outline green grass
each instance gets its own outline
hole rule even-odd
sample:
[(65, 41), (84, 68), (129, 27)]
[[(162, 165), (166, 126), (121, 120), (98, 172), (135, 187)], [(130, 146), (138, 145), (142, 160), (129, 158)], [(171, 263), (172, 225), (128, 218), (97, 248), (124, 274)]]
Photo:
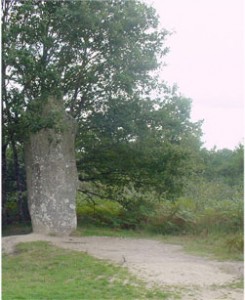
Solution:
[(57, 248), (45, 242), (32, 242), (18, 245), (17, 249), (14, 255), (4, 255), (2, 261), (2, 300), (9, 300), (22, 299), (31, 300), (55, 300), (104, 299), (167, 299), (167, 293), (157, 288), (151, 289), (147, 289), (144, 284), (133, 276), (124, 268), (107, 263), (91, 257), (86, 254)]
[(236, 289), (244, 289), (244, 279), (241, 279), (237, 280), (232, 283), (228, 285), (228, 287)]
[(182, 245), (184, 250), (189, 253), (196, 255), (204, 256), (220, 260), (235, 260), (242, 261), (244, 257), (243, 250), (239, 250), (235, 248), (229, 247), (227, 242), (234, 237), (234, 234), (225, 234), (227, 235), (216, 233), (212, 233), (206, 236), (198, 235), (185, 235), (175, 236), (171, 235), (163, 236), (162, 240), (166, 242), (175, 244)]

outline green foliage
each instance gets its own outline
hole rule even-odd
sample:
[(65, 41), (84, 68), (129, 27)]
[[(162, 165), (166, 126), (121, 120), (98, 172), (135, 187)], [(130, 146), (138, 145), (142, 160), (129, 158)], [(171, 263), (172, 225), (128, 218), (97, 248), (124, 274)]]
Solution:
[(204, 229), (208, 231), (215, 231), (228, 232), (226, 233), (233, 232), (243, 231), (244, 214), (243, 209), (243, 202), (241, 201), (236, 202), (226, 201), (221, 201), (207, 207), (203, 210), (198, 217), (198, 228), (195, 229), (200, 231), (200, 230)]
[(244, 253), (244, 235), (241, 233), (239, 233), (234, 236), (230, 238), (228, 238), (226, 242), (226, 246), (228, 247), (229, 251), (233, 251), (242, 252)]
[[(243, 191), (241, 185), (236, 185), (232, 187), (222, 180), (212, 182), (202, 177), (188, 180), (185, 186), (184, 192), (185, 196), (171, 201), (165, 199), (153, 190), (148, 192), (135, 190), (132, 186), (120, 190), (116, 199), (123, 207), (123, 214), (119, 212), (113, 217), (116, 221), (117, 227), (121, 228), (142, 229), (155, 234), (160, 234), (171, 240), (175, 240), (167, 235), (179, 235), (178, 242), (181, 242), (181, 235), (183, 238), (183, 244), (191, 251), (204, 254), (211, 253), (220, 258), (225, 258), (242, 259), (244, 238), (243, 236), (244, 214)], [(113, 229), (113, 223), (109, 223)]]
[[(152, 84), (152, 78), (148, 73), (160, 66), (157, 57), (165, 53), (164, 42), (167, 31), (158, 29), (158, 20), (153, 9), (137, 1), (61, 1), (57, 2), (29, 0), (24, 2), (10, 1), (3, 1), (3, 16), (2, 20), (3, 32), (3, 74), (4, 83), (8, 81), (8, 86), (4, 84), (4, 100), (7, 105), (5, 112), (11, 109), (14, 113), (18, 111), (17, 120), (33, 102), (40, 104), (49, 96), (51, 90), (53, 95), (59, 96), (63, 94), (67, 106), (74, 117), (81, 120), (85, 111), (91, 113), (108, 108), (111, 100), (117, 100), (120, 96), (127, 99), (139, 89)], [(34, 123), (38, 115), (32, 117)]]
[[(4, 199), (5, 208), (15, 216), (14, 199), (18, 193), (26, 192), (23, 158), (23, 143), (25, 135), (46, 128), (55, 128), (62, 131), (62, 118), (51, 110), (47, 113), (43, 110), (50, 92), (59, 99), (63, 99), (67, 110), (76, 120), (78, 127), (76, 146), (77, 165), (80, 181), (91, 183), (92, 189), (82, 191), (93, 198), (90, 204), (78, 203), (78, 216), (80, 220), (111, 226), (125, 228), (136, 228), (147, 225), (157, 232), (166, 233), (196, 232), (221, 230), (230, 232), (240, 230), (243, 221), (241, 204), (243, 185), (243, 145), (233, 151), (225, 149), (219, 151), (200, 149), (201, 122), (192, 122), (190, 118), (191, 100), (182, 96), (175, 85), (171, 88), (164, 83), (160, 83), (153, 74), (161, 64), (159, 58), (167, 53), (164, 41), (169, 32), (159, 28), (158, 19), (154, 9), (136, 0), (104, 1), (3, 1), (2, 29), (3, 33), (2, 53), (3, 63), (2, 73), (3, 83), (3, 141), (7, 156), (4, 172), (4, 188), (7, 194), (9, 203)], [(22, 191), (17, 189), (14, 177), (14, 158), (9, 147), (10, 143), (18, 146)], [(114, 202), (97, 200), (99, 196), (103, 199), (113, 199)]]
[(221, 181), (217, 182), (210, 182), (204, 179), (201, 179), (190, 182), (186, 185), (185, 196), (193, 200), (196, 206), (196, 216), (198, 225), (194, 228), (199, 232), (205, 230), (209, 232), (213, 231), (232, 232), (236, 232), (243, 231), (244, 213), (244, 205), (243, 201), (244, 197), (242, 186), (238, 185), (232, 187), (229, 185)]
[[(24, 162), (24, 155), (22, 146), (18, 144), (16, 145), (17, 159), (14, 155), (13, 151), (13, 147), (7, 147), (5, 151), (5, 160), (4, 164), (7, 166), (6, 170), (2, 169), (4, 174), (1, 175), (4, 177), (3, 183), (2, 204), (3, 221), (2, 224), (4, 226), (7, 224), (19, 222), (20, 220), (20, 211), (21, 209), (24, 218), (20, 221), (29, 221), (29, 217), (27, 201), (26, 182), (26, 178)], [(19, 187), (17, 181), (16, 166), (18, 162), (18, 171)], [(7, 199), (3, 198), (5, 197), (4, 192), (7, 196)], [(21, 204), (19, 198), (21, 195)]]
[(77, 198), (77, 210), (76, 208), (77, 213), (78, 223), (81, 224), (93, 224), (103, 226), (111, 226), (117, 228), (118, 226), (117, 221), (122, 209), (121, 205), (114, 201), (97, 199), (90, 201), (84, 197), (80, 193)]
[[(155, 189), (159, 194), (163, 194), (168, 198), (173, 198), (181, 193), (183, 186), (183, 179), (189, 176), (195, 167), (194, 158), (200, 146), (200, 124), (191, 122), (189, 118), (190, 100), (181, 97), (175, 90), (174, 94), (162, 95), (161, 99), (153, 101), (148, 98), (144, 100), (137, 98), (130, 102), (115, 102), (106, 113), (101, 112), (91, 115), (86, 122), (86, 127), (80, 129), (80, 137), (77, 141), (77, 147), (81, 150), (77, 153), (78, 167), (81, 171), (80, 180), (92, 180), (100, 182), (112, 192), (118, 190), (121, 194), (121, 189), (126, 186), (133, 185), (136, 190), (143, 190)], [(116, 195), (110, 194), (111, 199)]]
[(239, 185), (231, 187), (223, 182), (221, 181), (208, 181), (203, 178), (196, 178), (192, 180), (189, 180), (186, 184), (183, 192), (186, 197), (191, 198), (197, 201), (197, 202), (200, 207), (204, 207), (206, 203), (210, 203), (223, 200), (238, 201), (243, 199), (243, 187)]
[(185, 203), (182, 198), (181, 200), (173, 202), (166, 200), (161, 201), (155, 208), (155, 213), (150, 220), (148, 227), (154, 232), (161, 234), (168, 234), (185, 233), (192, 228), (195, 223), (195, 213), (192, 201), (185, 200)]
[(152, 218), (150, 223), (153, 230), (163, 234), (180, 233), (206, 234), (207, 235), (212, 232), (229, 233), (241, 232), (243, 229), (244, 216), (243, 215), (243, 202), (242, 200), (234, 202), (230, 201), (219, 201), (206, 203), (205, 207), (200, 206), (197, 201), (190, 199), (185, 199), (181, 198), (174, 202), (164, 201), (157, 206), (156, 211)]
[(157, 198), (157, 194), (150, 192), (144, 194), (131, 189), (126, 189), (121, 195), (117, 202), (101, 200), (95, 200), (94, 203), (80, 202), (77, 209), (78, 217), (88, 223), (106, 226), (113, 228), (140, 229), (144, 228), (159, 234), (185, 234), (189, 233), (197, 235), (208, 235), (212, 233), (217, 233), (224, 234), (242, 232), (244, 219), (243, 212), (243, 203), (242, 199), (235, 201), (226, 200), (220, 201), (212, 201), (206, 202), (204, 206), (196, 200), (185, 198), (180, 198), (175, 201), (165, 200), (161, 198)]
[(77, 237), (84, 236), (106, 236), (124, 238), (153, 238), (154, 236), (152, 233), (143, 229), (141, 230), (126, 229), (122, 229), (117, 227), (116, 228), (101, 226), (90, 224), (86, 223), (88, 224), (82, 224), (82, 226), (78, 226), (77, 230), (72, 235)]
[(123, 209), (119, 216), (121, 220), (121, 228), (132, 229), (140, 229), (148, 222), (148, 218), (154, 213), (154, 205), (155, 207), (154, 201), (155, 193), (151, 192), (143, 192), (137, 191), (132, 187), (125, 187), (122, 193), (118, 195), (117, 201), (122, 205)]
[[(19, 213), (19, 208), (16, 199), (18, 199), (18, 193), (16, 192), (10, 192), (12, 193), (8, 193), (8, 200), (4, 208), (5, 210), (5, 215), (6, 219), (5, 223), (2, 224), (4, 228), (7, 224), (16, 223), (20, 222)], [(27, 196), (26, 192), (22, 194), (23, 201), (22, 205), (23, 211), (27, 214), (25, 222), (26, 221), (30, 220), (29, 219), (27, 204)]]
[(64, 250), (51, 246), (44, 242), (37, 242), (33, 243), (20, 244), (17, 249), (15, 255), (7, 256), (3, 256), (2, 267), (3, 280), (2, 283), (2, 300), (15, 299), (65, 299), (69, 300), (78, 299), (163, 299), (167, 299), (167, 293), (157, 288), (151, 289), (147, 289), (142, 282), (138, 280), (127, 272), (126, 268), (120, 268), (78, 252)]
[[(12, 147), (7, 147), (6, 152), (6, 162), (8, 166), (7, 170), (6, 183), (6, 189), (10, 192), (17, 192), (17, 188), (15, 180), (15, 170), (14, 159), (14, 155)], [(26, 176), (25, 171), (24, 156), (23, 147), (17, 144), (16, 149), (17, 147), (18, 157), (19, 169), (21, 180), (21, 184), (23, 185), (23, 189), (25, 189), (25, 182)]]
[[(181, 245), (183, 246), (184, 250), (192, 254), (199, 255), (220, 260), (234, 260), (243, 261), (244, 257), (244, 253), (241, 249), (241, 247), (232, 247), (232, 251), (229, 245), (229, 241), (239, 239), (241, 244), (243, 243), (243, 235), (241, 234), (214, 232), (209, 233), (208, 235), (204, 232), (201, 234), (195, 235), (191, 234), (179, 235), (165, 235), (161, 237), (164, 242), (171, 243)], [(234, 244), (234, 242), (231, 243)]]
[[(6, 1), (2, 1), (2, 52), (3, 114), (3, 139), (5, 149), (11, 143), (18, 144), (19, 149), (23, 149), (23, 143), (30, 133), (37, 132), (45, 128), (55, 128), (60, 130), (62, 126), (59, 115), (51, 111), (43, 111), (49, 96), (53, 96), (64, 101), (65, 109), (77, 120), (79, 131), (77, 138), (77, 144), (78, 160), (82, 161), (81, 154), (88, 150), (90, 159), (78, 170), (82, 177), (84, 172), (91, 178), (90, 165), (94, 162), (93, 155), (97, 153), (92, 150), (98, 139), (103, 139), (104, 148), (109, 145), (105, 142), (108, 138), (107, 133), (98, 134), (98, 130), (94, 133), (91, 128), (102, 125), (101, 118), (107, 119), (109, 127), (115, 113), (115, 107), (119, 107), (120, 119), (124, 118), (123, 109), (123, 103), (128, 103), (129, 109), (147, 93), (154, 87), (154, 79), (150, 72), (157, 69), (160, 65), (158, 58), (166, 53), (165, 38), (168, 32), (158, 27), (158, 19), (154, 10), (146, 5), (138, 1), (39, 1), (35, 0), (19, 1)], [(110, 154), (102, 151), (99, 162), (92, 170), (99, 174), (104, 174), (103, 165), (109, 166), (104, 161), (112, 158)], [(120, 153), (126, 153), (129, 148), (124, 149), (121, 144), (114, 147), (118, 153), (110, 163), (116, 162)], [(113, 129), (120, 132), (116, 139), (120, 139), (121, 122), (117, 123)], [(9, 188), (6, 188), (4, 204), (8, 201)], [(137, 111), (137, 107), (131, 115), (131, 123)], [(133, 129), (129, 128), (127, 135), (133, 135)], [(120, 180), (112, 176), (111, 180), (115, 182)], [(85, 135), (86, 150), (82, 143)], [(7, 161), (4, 169), (10, 169)], [(22, 192), (19, 187), (19, 195)], [(4, 173), (5, 178), (9, 175)]]
[[(181, 192), (183, 176), (187, 174), (194, 147), (189, 147), (191, 140), (196, 146), (199, 142), (200, 124), (190, 122), (191, 101), (181, 96), (177, 91), (176, 87), (170, 88), (159, 82), (153, 73), (161, 64), (160, 58), (166, 54), (165, 37), (169, 34), (166, 30), (159, 28), (159, 22), (154, 9), (138, 1), (47, 1), (28, 0), (24, 2), (3, 1), (3, 71), (4, 101), (3, 111), (6, 142), (10, 137), (22, 144), (24, 139), (31, 132), (36, 132), (44, 128), (54, 128), (57, 124), (58, 115), (42, 112), (48, 96), (55, 96), (63, 100), (68, 112), (75, 118), (78, 124), (78, 131), (76, 147), (79, 174), (81, 179), (101, 182), (111, 190), (115, 187), (122, 187), (133, 183), (136, 188), (153, 186), (160, 192), (172, 198)], [(152, 97), (152, 92), (157, 93), (156, 100)]]
[(30, 220), (29, 222), (21, 223), (20, 222), (8, 224), (7, 226), (3, 226), (2, 229), (2, 234), (3, 238), (5, 236), (15, 235), (28, 234), (32, 232), (32, 228)]
[(235, 150), (224, 149), (220, 150), (215, 150), (215, 149), (208, 151), (205, 148), (201, 153), (205, 166), (204, 172), (204, 176), (207, 180), (212, 181), (218, 182), (220, 181), (230, 186), (243, 186), (244, 166), (244, 148), (242, 144), (239, 144)]

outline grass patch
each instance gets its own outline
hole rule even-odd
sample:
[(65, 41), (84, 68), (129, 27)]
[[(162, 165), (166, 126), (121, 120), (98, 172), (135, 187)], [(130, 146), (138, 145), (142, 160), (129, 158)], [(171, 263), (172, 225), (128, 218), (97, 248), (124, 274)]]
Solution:
[(244, 256), (243, 254), (243, 250), (230, 247), (228, 243), (233, 237), (234, 239), (234, 234), (227, 234), (227, 235), (215, 233), (210, 234), (206, 236), (199, 235), (201, 236), (195, 235), (183, 235), (179, 236), (167, 235), (162, 237), (162, 240), (168, 243), (170, 243), (182, 245), (185, 251), (192, 254), (214, 258), (220, 260), (234, 260), (243, 261)]
[(233, 283), (229, 284), (228, 283), (228, 287), (236, 289), (244, 289), (244, 279), (239, 279), (241, 280), (234, 281)]
[(126, 269), (99, 260), (82, 253), (68, 250), (60, 249), (50, 245), (45, 242), (32, 242), (18, 245), (15, 255), (4, 255), (2, 261), (2, 300), (17, 299), (46, 299), (55, 300), (64, 299), (68, 300), (81, 299), (91, 300), (98, 299), (167, 299), (168, 294), (158, 288), (148, 289), (145, 287), (143, 282), (130, 275)]

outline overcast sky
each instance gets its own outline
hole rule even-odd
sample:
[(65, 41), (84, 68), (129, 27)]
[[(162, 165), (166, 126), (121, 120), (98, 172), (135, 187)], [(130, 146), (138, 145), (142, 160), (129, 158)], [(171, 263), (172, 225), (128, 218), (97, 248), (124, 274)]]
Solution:
[(244, 13), (243, 0), (144, 0), (155, 7), (160, 18), (162, 27), (176, 32), (167, 39), (167, 44), (170, 48), (170, 52), (165, 59), (167, 65), (162, 72), (162, 78), (172, 84), (177, 82), (180, 92), (193, 100), (192, 111), (192, 120), (204, 119), (203, 132), (204, 146), (210, 149), (216, 145), (218, 149), (223, 148), (235, 149), (239, 142), (243, 142), (244, 130), (244, 64)]

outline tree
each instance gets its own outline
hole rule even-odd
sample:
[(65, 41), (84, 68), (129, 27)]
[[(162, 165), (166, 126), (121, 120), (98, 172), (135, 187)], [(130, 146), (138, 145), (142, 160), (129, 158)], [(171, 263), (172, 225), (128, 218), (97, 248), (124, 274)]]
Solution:
[(65, 108), (77, 121), (79, 133), (83, 130), (90, 117), (103, 112), (107, 112), (117, 103), (121, 102), (130, 103), (149, 91), (154, 85), (154, 79), (151, 72), (159, 66), (158, 57), (165, 54), (167, 49), (163, 47), (167, 31), (158, 31), (158, 21), (153, 9), (137, 1), (50, 1), (40, 1), (36, 0), (18, 1), (4, 0), (2, 4), (3, 11), (2, 18), (2, 52), (3, 128), (4, 146), (3, 156), (11, 143), (14, 154), (17, 145), (21, 145), (34, 134), (38, 134), (42, 130), (54, 128), (60, 125), (60, 120), (55, 111), (49, 115), (45, 114), (45, 108), (48, 104), (49, 95), (64, 100)]
[[(78, 169), (84, 168), (80, 174), (80, 180), (86, 182), (102, 183), (107, 192), (105, 196), (113, 198), (112, 191), (122, 191), (125, 185), (134, 185), (134, 188), (158, 191), (159, 194), (163, 194), (168, 198), (173, 198), (178, 196), (182, 189), (184, 182), (183, 178), (188, 177), (195, 167), (194, 157), (201, 147), (200, 138), (200, 122), (194, 123), (190, 121), (191, 100), (183, 97), (176, 91), (169, 90), (167, 93), (154, 101), (148, 98), (142, 99), (135, 98), (133, 102), (122, 102), (114, 103), (106, 113), (99, 112), (90, 116), (84, 126), (84, 130), (80, 130), (80, 136), (77, 140), (77, 153)], [(101, 194), (101, 185), (98, 186)]]
[(244, 148), (242, 144), (239, 144), (235, 150), (226, 149), (216, 150), (215, 148), (211, 150), (204, 149), (202, 152), (202, 156), (204, 161), (205, 168), (204, 169), (204, 177), (210, 181), (220, 181), (232, 187), (240, 185), (241, 186), (243, 185), (244, 165)]
[[(4, 78), (12, 88), (11, 97), (18, 96), (15, 109), (23, 110), (28, 107), (34, 111), (34, 100), (38, 103), (46, 99), (50, 92), (63, 94), (67, 107), (73, 116), (78, 119), (83, 117), (84, 108), (89, 111), (105, 109), (111, 99), (116, 99), (120, 96), (127, 100), (135, 93), (152, 83), (152, 78), (148, 73), (158, 67), (157, 56), (165, 53), (165, 49), (162, 49), (164, 38), (167, 32), (157, 30), (157, 19), (152, 9), (136, 1), (61, 1), (57, 2), (28, 0), (23, 2), (11, 1), (4, 1), (5, 7), (5, 13), (8, 17), (3, 25), (3, 46)], [(18, 90), (13, 88), (17, 84), (21, 86)], [(15, 91), (18, 95), (13, 95)]]

